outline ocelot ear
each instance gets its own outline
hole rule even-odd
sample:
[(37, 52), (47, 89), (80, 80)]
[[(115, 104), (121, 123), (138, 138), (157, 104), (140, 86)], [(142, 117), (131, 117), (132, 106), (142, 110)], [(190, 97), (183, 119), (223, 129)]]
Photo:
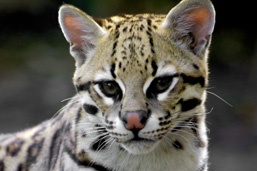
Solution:
[(210, 44), (211, 36), (214, 28), (215, 20), (215, 11), (213, 6), (210, 0), (183, 0), (169, 12), (163, 23), (162, 22), (161, 28), (165, 29), (169, 29), (170, 36), (179, 46), (183, 48), (187, 48), (196, 55), (202, 58), (205, 58), (208, 48)]
[(75, 58), (76, 62), (76, 66), (79, 67), (89, 58), (93, 56), (94, 51), (97, 44), (98, 38), (106, 34), (106, 31), (101, 27), (89, 16), (80, 10), (70, 5), (62, 5), (59, 11), (59, 23), (61, 27), (63, 33), (66, 39), (70, 44), (70, 51), (71, 55)]

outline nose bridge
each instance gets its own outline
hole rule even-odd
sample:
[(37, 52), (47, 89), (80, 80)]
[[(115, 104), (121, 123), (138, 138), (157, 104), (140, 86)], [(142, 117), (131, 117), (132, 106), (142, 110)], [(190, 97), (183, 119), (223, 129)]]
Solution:
[(125, 95), (124, 97), (123, 95), (122, 112), (129, 111), (146, 110), (146, 99), (142, 89), (141, 86), (137, 86), (139, 87), (133, 87), (127, 88)]

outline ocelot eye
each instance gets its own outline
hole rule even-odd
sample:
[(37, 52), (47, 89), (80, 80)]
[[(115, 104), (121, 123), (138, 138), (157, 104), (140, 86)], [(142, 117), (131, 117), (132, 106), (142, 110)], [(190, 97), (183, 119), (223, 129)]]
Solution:
[(157, 94), (158, 93), (161, 93), (167, 90), (170, 86), (172, 82), (173, 78), (174, 77), (170, 77), (169, 76), (165, 77), (157, 78), (155, 81), (155, 85), (154, 85), (156, 89)]
[(173, 82), (174, 79), (173, 78), (178, 76), (176, 75), (172, 75), (170, 76), (164, 76), (156, 78), (153, 80), (146, 92), (147, 98), (156, 98), (158, 94), (160, 94), (168, 90)]
[(99, 82), (99, 86), (102, 92), (108, 97), (113, 97), (118, 96), (121, 92), (121, 90), (118, 84), (114, 81), (105, 81), (100, 83)]

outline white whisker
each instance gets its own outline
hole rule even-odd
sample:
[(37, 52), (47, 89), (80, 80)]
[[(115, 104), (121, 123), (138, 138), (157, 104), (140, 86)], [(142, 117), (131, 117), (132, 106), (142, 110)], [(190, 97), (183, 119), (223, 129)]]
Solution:
[(228, 106), (233, 107), (233, 105), (228, 102), (221, 97), (214, 93), (209, 91), (205, 91), (208, 93), (216, 97), (228, 105)]
[(60, 102), (64, 103), (62, 102), (68, 101), (74, 98), (72, 97), (64, 99)]

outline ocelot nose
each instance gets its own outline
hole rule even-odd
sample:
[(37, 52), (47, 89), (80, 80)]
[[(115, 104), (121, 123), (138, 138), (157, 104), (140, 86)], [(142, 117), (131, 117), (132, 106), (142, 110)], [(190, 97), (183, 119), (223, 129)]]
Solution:
[(136, 131), (137, 132), (145, 127), (145, 125), (150, 115), (150, 111), (138, 110), (136, 111), (130, 111), (124, 112), (123, 116), (121, 116), (121, 120), (123, 121), (124, 125), (127, 130), (131, 130), (132, 132)]

